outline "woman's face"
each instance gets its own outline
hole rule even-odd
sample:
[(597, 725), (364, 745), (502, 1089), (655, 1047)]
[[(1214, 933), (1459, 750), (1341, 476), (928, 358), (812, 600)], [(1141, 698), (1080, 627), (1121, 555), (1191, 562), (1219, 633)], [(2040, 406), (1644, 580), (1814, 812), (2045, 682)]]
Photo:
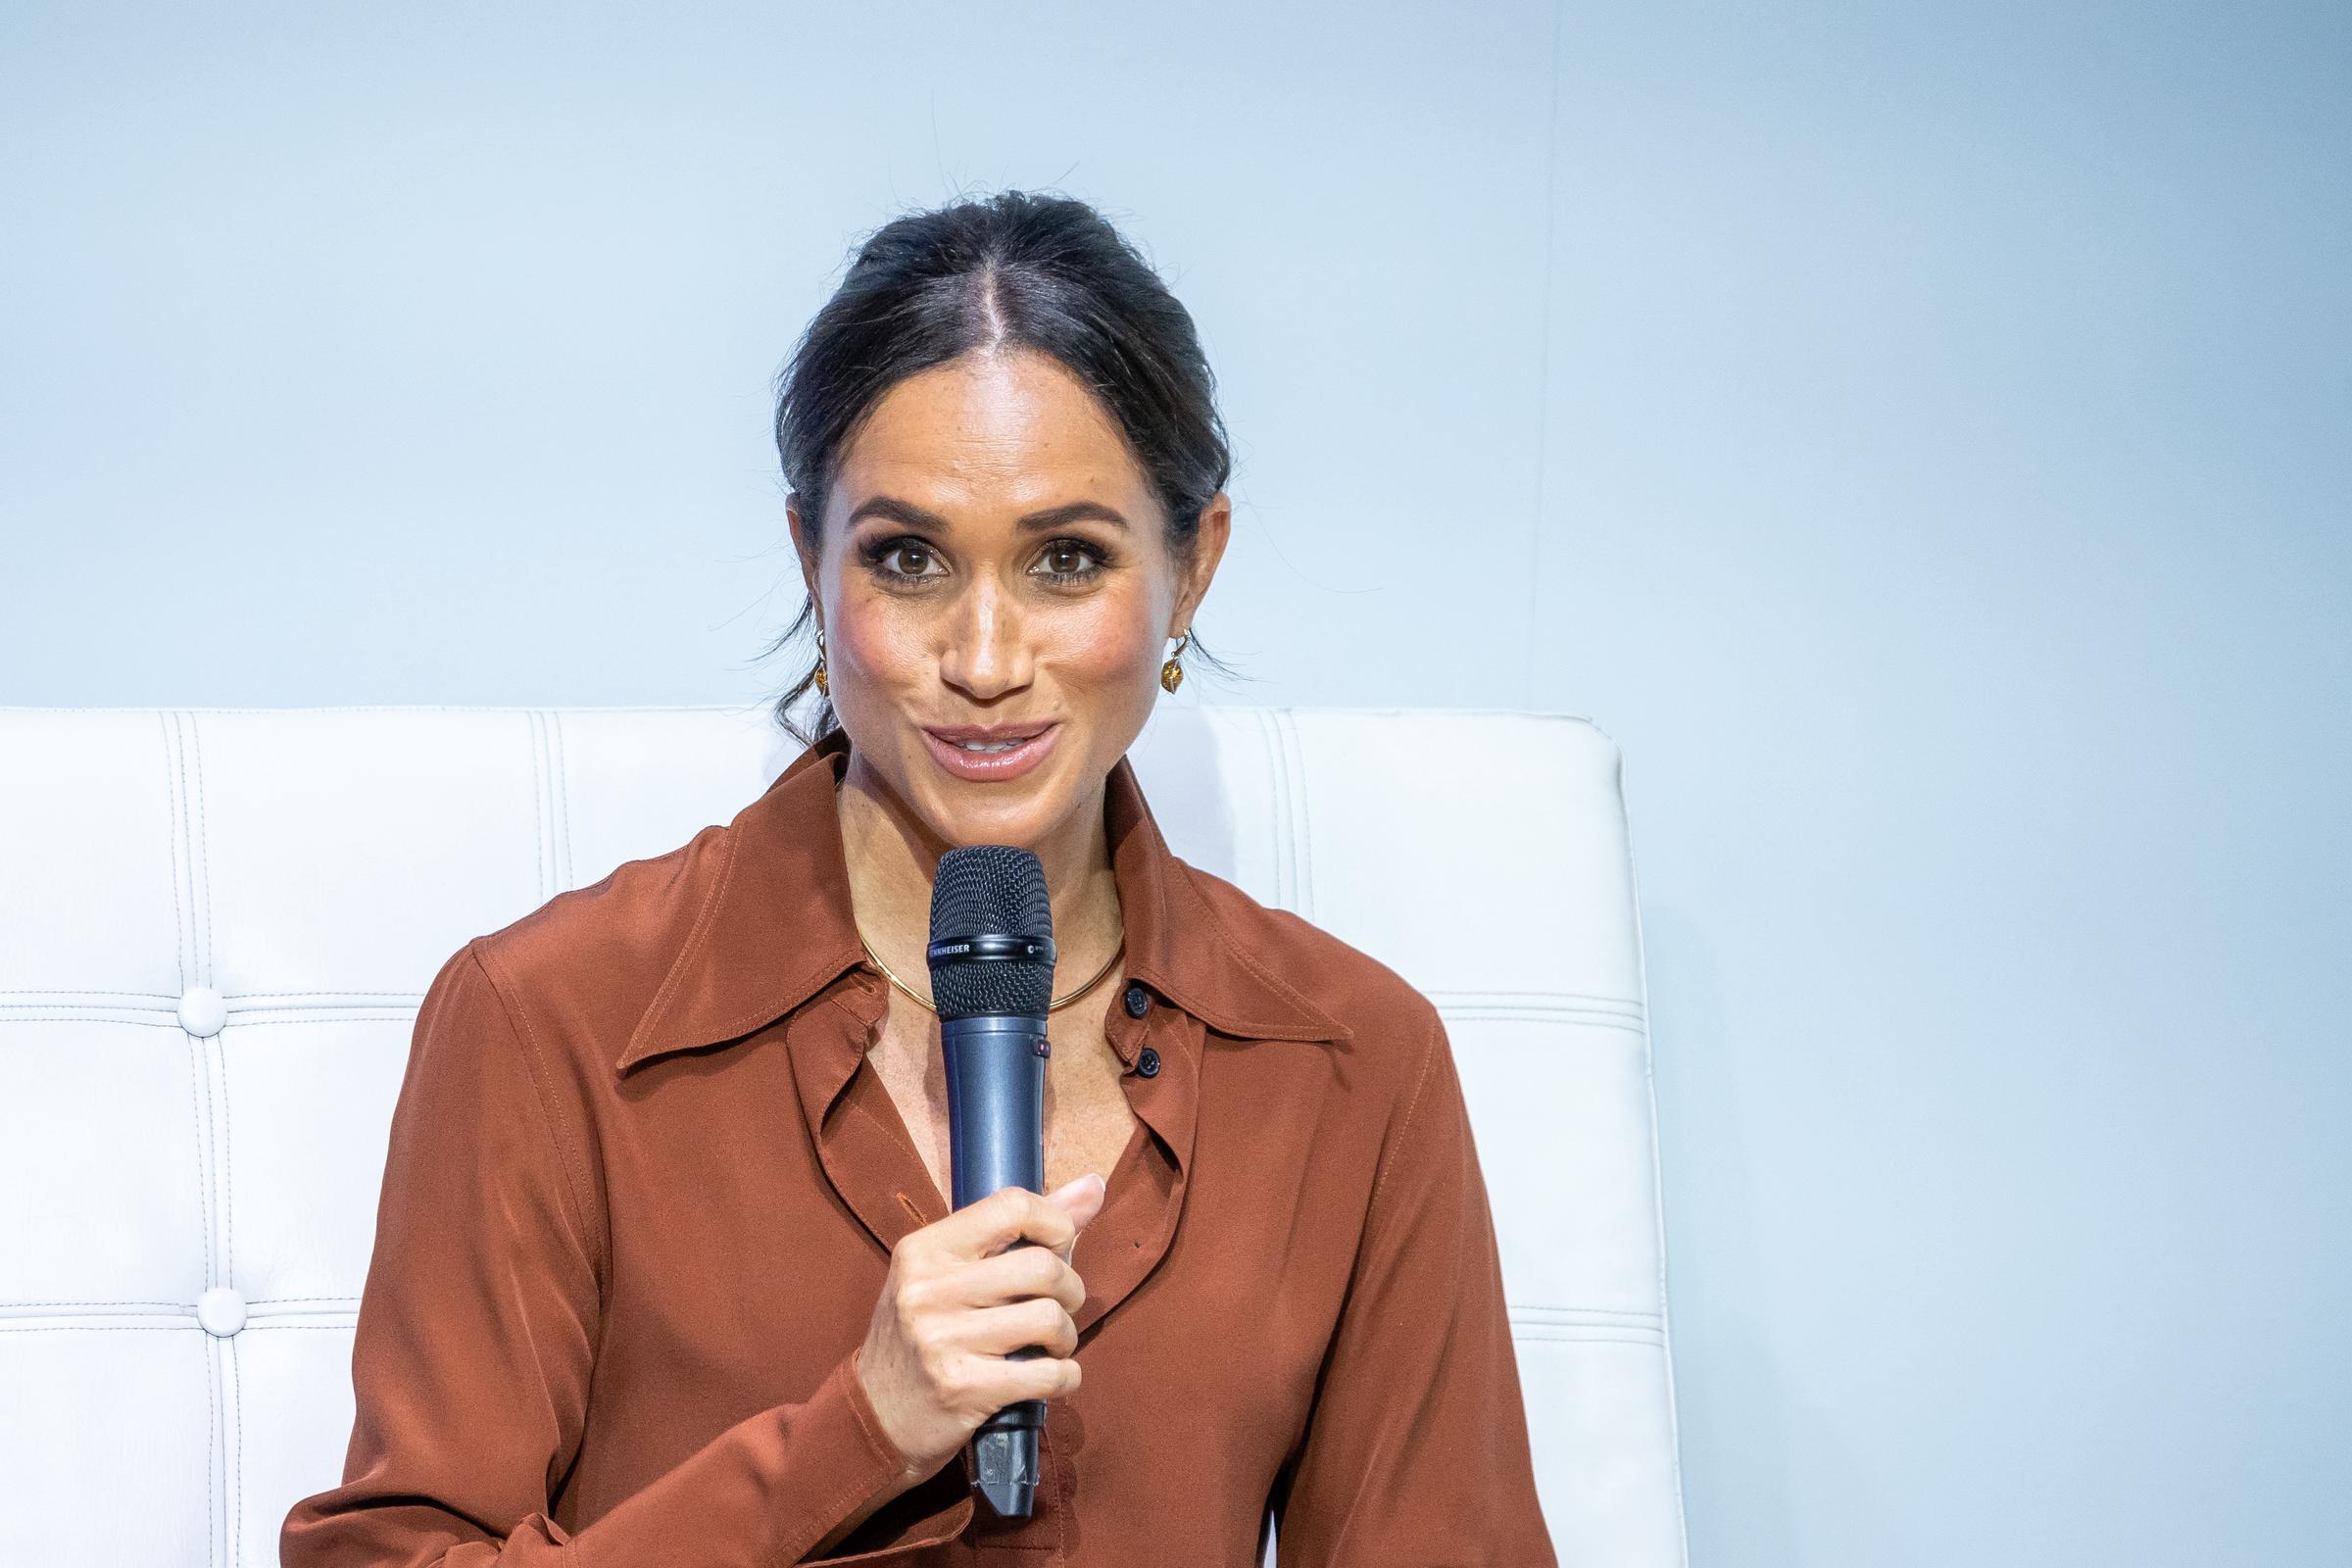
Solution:
[[(820, 552), (811, 562), (805, 497), (787, 505), (824, 637), (829, 693), (855, 757), (945, 848), (984, 842), (1038, 848), (1086, 826), (1083, 811), (1100, 811), (1103, 779), (1140, 732), (1155, 701), (1169, 641), (1189, 623), (1227, 542), (1231, 505), (1221, 492), (1203, 513), (1193, 569), (1185, 573), (1167, 547), (1164, 513), (1110, 416), (1081, 383), (1052, 358), (1020, 351), (970, 355), (900, 381), (846, 443), (824, 510)], [(965, 725), (1038, 735), (996, 763), (956, 751), (933, 731)]]

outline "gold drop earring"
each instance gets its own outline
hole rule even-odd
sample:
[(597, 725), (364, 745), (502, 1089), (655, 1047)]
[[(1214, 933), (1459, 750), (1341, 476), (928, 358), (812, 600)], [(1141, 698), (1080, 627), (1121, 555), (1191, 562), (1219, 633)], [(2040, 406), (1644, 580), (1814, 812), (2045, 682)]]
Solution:
[(1183, 671), (1180, 661), (1182, 652), (1189, 643), (1190, 632), (1189, 625), (1181, 635), (1177, 646), (1163, 665), (1160, 674), (1160, 682), (1164, 690), (1170, 693), (1176, 692), (1183, 679)]
[(829, 685), (825, 662), (825, 641), (823, 629), (819, 628), (816, 632), (816, 639), (819, 650), (819, 659), (813, 673), (813, 681), (821, 695), (829, 696)]

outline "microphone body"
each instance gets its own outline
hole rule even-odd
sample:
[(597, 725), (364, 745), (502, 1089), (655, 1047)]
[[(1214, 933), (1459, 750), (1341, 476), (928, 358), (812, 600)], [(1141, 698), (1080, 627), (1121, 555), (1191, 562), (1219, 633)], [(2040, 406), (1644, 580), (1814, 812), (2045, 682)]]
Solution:
[[(1044, 1191), (1043, 1113), (1051, 987), (1055, 960), (1051, 908), (1041, 863), (1033, 852), (1010, 845), (975, 845), (951, 850), (941, 858), (934, 882), (928, 960), (941, 1031), (949, 1100), (953, 1207), (959, 1209), (1007, 1186)], [(970, 1441), (973, 1485), (1000, 1517), (1030, 1517), (1039, 1477), (1039, 1446), (1046, 1401), (1027, 1398), (998, 1411), (976, 1429)], [(1032, 1345), (1009, 1351), (1008, 1359), (1034, 1359), (1048, 1352)]]
[[(960, 1208), (1008, 1185), (1044, 1191), (1043, 1104), (1047, 1048), (1046, 1019), (1006, 1014), (941, 1020), (950, 1108), (953, 1207)], [(1045, 1418), (1044, 1400), (1019, 1400), (985, 1420), (971, 1438), (974, 1483), (1001, 1518), (1030, 1515), (1039, 1472), (1039, 1433)], [(1041, 1347), (1027, 1347), (1010, 1352), (1008, 1359), (1032, 1359), (1044, 1353)]]

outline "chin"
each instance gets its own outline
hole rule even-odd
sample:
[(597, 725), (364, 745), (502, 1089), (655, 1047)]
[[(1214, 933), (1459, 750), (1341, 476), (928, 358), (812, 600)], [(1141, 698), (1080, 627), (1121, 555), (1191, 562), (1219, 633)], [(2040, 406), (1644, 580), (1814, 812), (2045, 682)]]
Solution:
[(974, 785), (944, 778), (937, 782), (929, 798), (937, 809), (933, 825), (943, 839), (957, 845), (1002, 844), (1036, 849), (1050, 838), (1072, 808), (1071, 792), (1057, 776), (1024, 779), (1015, 785)]

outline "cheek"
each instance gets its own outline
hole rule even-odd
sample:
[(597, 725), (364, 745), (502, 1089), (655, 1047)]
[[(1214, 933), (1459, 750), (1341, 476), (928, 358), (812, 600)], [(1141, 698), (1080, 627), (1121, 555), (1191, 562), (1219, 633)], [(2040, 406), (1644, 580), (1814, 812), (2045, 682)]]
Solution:
[(901, 607), (894, 601), (856, 597), (838, 607), (828, 631), (828, 651), (841, 664), (868, 680), (887, 686), (910, 680), (930, 668), (927, 637), (920, 623), (900, 612)]
[(1155, 678), (1164, 657), (1151, 618), (1151, 608), (1142, 595), (1105, 597), (1085, 607), (1084, 612), (1054, 618), (1040, 653), (1047, 653), (1064, 680), (1089, 686), (1121, 687)]

